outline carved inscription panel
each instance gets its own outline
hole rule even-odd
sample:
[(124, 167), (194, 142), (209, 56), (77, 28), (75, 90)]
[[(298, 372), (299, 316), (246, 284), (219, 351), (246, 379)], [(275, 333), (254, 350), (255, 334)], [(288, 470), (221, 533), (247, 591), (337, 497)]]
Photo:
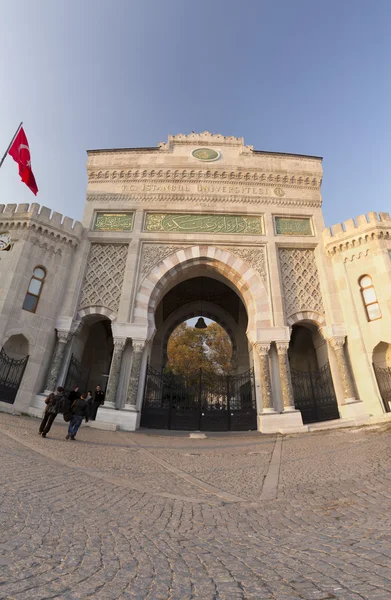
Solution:
[(184, 214), (148, 213), (146, 217), (145, 229), (149, 232), (165, 232), (196, 233), (246, 234), (251, 235), (263, 235), (263, 216), (231, 215), (201, 214)]

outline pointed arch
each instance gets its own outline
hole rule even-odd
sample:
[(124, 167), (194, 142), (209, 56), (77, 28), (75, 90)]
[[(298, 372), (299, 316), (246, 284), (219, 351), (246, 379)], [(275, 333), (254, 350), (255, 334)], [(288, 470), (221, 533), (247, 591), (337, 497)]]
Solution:
[(264, 284), (259, 274), (239, 257), (226, 249), (208, 245), (196, 245), (183, 249), (179, 249), (162, 260), (151, 269), (141, 283), (135, 298), (133, 316), (133, 322), (149, 326), (148, 330), (151, 334), (154, 329), (154, 315), (156, 307), (165, 294), (180, 281), (185, 279), (195, 267), (200, 267), (211, 276), (219, 274), (226, 282), (241, 298), (247, 311), (248, 319), (248, 335), (250, 339), (256, 338), (256, 328), (271, 327), (269, 298)]

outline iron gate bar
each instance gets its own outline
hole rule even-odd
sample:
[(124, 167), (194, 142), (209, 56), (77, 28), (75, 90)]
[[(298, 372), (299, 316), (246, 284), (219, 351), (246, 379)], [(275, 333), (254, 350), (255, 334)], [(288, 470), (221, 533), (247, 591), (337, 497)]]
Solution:
[(186, 379), (180, 376), (160, 372), (148, 366), (141, 421), (142, 426), (154, 428), (167, 428), (171, 429), (217, 431), (256, 429), (256, 413), (254, 373), (252, 369), (242, 374), (234, 376), (228, 376), (206, 373), (201, 370), (191, 378)]
[(14, 359), (8, 356), (3, 348), (0, 351), (0, 401), (7, 402), (5, 403), (13, 404), (15, 400), (29, 357), (28, 355), (22, 359)]
[(81, 363), (76, 358), (72, 353), (64, 385), (64, 389), (66, 396), (71, 391), (77, 386), (79, 387), (81, 393), (85, 392), (88, 384), (90, 369), (83, 367)]
[(379, 389), (382, 399), (384, 406), (386, 412), (391, 412), (391, 367), (380, 367), (374, 364), (373, 366)]
[(301, 371), (290, 367), (295, 407), (301, 411), (303, 423), (307, 423), (337, 419), (340, 417), (329, 364), (328, 361), (324, 366), (317, 370), (313, 371)]

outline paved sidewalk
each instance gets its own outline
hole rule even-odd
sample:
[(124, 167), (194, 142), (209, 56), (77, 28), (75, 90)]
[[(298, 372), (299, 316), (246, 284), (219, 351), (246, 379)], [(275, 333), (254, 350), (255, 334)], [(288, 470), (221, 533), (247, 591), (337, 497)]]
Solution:
[(390, 426), (350, 429), (291, 436), (264, 436), (253, 433), (214, 435), (199, 441), (182, 435), (112, 432), (82, 428), (76, 442), (65, 441), (66, 428), (62, 422), (55, 423), (46, 440), (37, 435), (39, 420), (0, 414), (0, 530), (0, 600), (78, 599), (115, 600), (292, 600), (301, 599), (388, 600), (391, 596), (391, 559), (390, 512), (391, 507)]

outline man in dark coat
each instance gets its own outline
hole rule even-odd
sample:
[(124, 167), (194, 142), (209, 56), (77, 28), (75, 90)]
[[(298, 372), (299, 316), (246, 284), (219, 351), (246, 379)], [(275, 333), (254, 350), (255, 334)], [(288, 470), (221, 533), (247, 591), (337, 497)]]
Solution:
[(95, 420), (99, 406), (103, 405), (104, 403), (105, 394), (103, 390), (102, 391), (100, 385), (96, 386), (95, 394), (91, 409), (91, 414), (90, 416), (91, 420)]
[(46, 406), (43, 418), (39, 428), (39, 434), (44, 438), (45, 438), (51, 427), (58, 413), (63, 402), (64, 397), (63, 393), (64, 391), (63, 387), (58, 387), (56, 393), (51, 393), (45, 400)]
[(85, 398), (85, 394), (82, 395), (74, 401), (71, 408), (72, 414), (68, 429), (68, 433), (66, 437), (67, 441), (69, 439), (74, 440), (78, 430), (84, 417), (87, 423), (89, 419), (89, 407), (87, 402)]

